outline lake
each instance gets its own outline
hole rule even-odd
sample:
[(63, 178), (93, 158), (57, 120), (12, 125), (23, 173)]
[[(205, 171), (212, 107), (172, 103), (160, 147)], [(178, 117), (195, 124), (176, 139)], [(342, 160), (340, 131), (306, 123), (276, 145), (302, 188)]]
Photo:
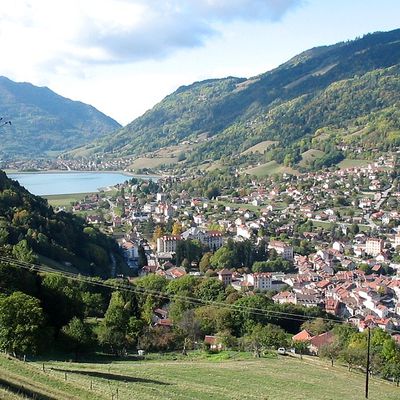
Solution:
[(46, 195), (67, 194), (91, 192), (95, 192), (102, 188), (124, 182), (132, 177), (121, 173), (113, 172), (67, 172), (63, 173), (13, 173), (7, 174), (10, 178), (16, 180), (30, 192), (36, 195)]

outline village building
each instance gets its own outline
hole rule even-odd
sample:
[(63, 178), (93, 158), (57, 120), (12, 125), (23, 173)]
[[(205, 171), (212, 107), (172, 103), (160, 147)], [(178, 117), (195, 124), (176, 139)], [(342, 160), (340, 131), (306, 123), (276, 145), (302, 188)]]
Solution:
[(287, 260), (293, 260), (294, 256), (293, 249), (293, 247), (281, 241), (271, 241), (268, 246), (268, 249), (274, 249), (277, 253), (279, 255), (283, 258)]
[(374, 238), (368, 238), (366, 242), (365, 252), (370, 255), (375, 257), (382, 253), (383, 249), (384, 243), (382, 239)]
[(177, 243), (182, 239), (180, 235), (170, 236), (166, 236), (166, 235), (159, 238), (157, 238), (157, 252), (165, 253), (176, 252)]

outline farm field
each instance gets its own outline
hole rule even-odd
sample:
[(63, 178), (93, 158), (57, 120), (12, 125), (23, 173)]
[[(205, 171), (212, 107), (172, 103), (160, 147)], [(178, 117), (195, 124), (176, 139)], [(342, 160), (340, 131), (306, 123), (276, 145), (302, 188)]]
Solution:
[(70, 206), (72, 202), (80, 201), (80, 200), (84, 199), (86, 195), (90, 195), (93, 193), (77, 193), (73, 194), (66, 194), (54, 195), (50, 195), (42, 196), (47, 199), (49, 204), (54, 207), (57, 207)]
[(247, 149), (240, 154), (244, 155), (257, 152), (262, 154), (266, 150), (272, 145), (279, 142), (276, 141), (266, 140), (267, 141), (263, 141)]
[(298, 172), (290, 167), (286, 167), (277, 163), (276, 161), (271, 161), (269, 162), (250, 169), (246, 170), (246, 173), (257, 176), (258, 177), (262, 177), (275, 174), (282, 174), (284, 173), (296, 175)]
[[(163, 361), (124, 361), (108, 363), (93, 363), (39, 362), (29, 363), (7, 360), (4, 356), (0, 356), (0, 376), (3, 388), (0, 394), (4, 399), (20, 399), (9, 388), (7, 393), (4, 389), (4, 380), (15, 387), (20, 386), (41, 398), (62, 400), (67, 399), (115, 399), (126, 400), (186, 399), (195, 400), (252, 400), (297, 399), (318, 400), (339, 399), (354, 400), (364, 398), (364, 377), (361, 373), (348, 371), (346, 367), (340, 366), (331, 367), (322, 360), (306, 357), (302, 360), (283, 356), (259, 359), (250, 359), (246, 357), (240, 360), (223, 360), (220, 354), (205, 360), (191, 360)], [(383, 380), (372, 378), (370, 382), (370, 399), (391, 400), (399, 399), (400, 388)], [(41, 371), (44, 364), (45, 372)]]
[(348, 159), (346, 157), (346, 159), (342, 160), (338, 165), (340, 169), (352, 168), (357, 167), (364, 167), (371, 163), (371, 161), (369, 160)]
[(140, 157), (133, 161), (133, 163), (128, 167), (131, 169), (136, 169), (134, 170), (148, 168), (150, 169), (153, 168), (156, 168), (163, 164), (168, 165), (175, 164), (179, 161), (177, 157), (158, 157), (154, 158)]
[(310, 149), (303, 153), (302, 154), (302, 159), (299, 164), (301, 166), (305, 167), (308, 165), (307, 164), (316, 159), (318, 159), (324, 156), (325, 154), (323, 151), (314, 149)]
[(228, 206), (232, 208), (233, 209), (246, 209), (255, 212), (259, 212), (262, 207), (260, 206), (255, 206), (251, 204), (243, 204), (233, 203), (225, 201), (218, 201), (217, 204), (222, 205), (225, 207)]

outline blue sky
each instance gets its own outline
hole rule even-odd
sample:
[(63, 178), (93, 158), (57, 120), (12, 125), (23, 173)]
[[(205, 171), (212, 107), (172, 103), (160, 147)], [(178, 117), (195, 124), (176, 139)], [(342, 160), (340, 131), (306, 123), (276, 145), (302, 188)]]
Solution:
[(274, 68), (300, 52), (312, 47), (352, 39), (370, 32), (383, 31), (399, 28), (400, 1), (395, 0), (95, 0), (3, 0), (0, 15), (0, 43), (3, 53), (0, 74), (17, 81), (27, 81), (40, 86), (47, 86), (63, 96), (89, 103), (124, 124), (128, 123), (180, 86), (204, 79), (228, 76), (250, 77)]

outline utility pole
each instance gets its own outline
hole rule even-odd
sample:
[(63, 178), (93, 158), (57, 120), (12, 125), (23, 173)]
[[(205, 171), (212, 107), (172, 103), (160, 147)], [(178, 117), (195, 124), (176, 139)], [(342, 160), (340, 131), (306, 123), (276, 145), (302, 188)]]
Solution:
[(367, 355), (366, 374), (365, 393), (365, 398), (368, 399), (369, 381), (370, 360), (370, 327), (368, 327), (368, 334), (367, 351)]

